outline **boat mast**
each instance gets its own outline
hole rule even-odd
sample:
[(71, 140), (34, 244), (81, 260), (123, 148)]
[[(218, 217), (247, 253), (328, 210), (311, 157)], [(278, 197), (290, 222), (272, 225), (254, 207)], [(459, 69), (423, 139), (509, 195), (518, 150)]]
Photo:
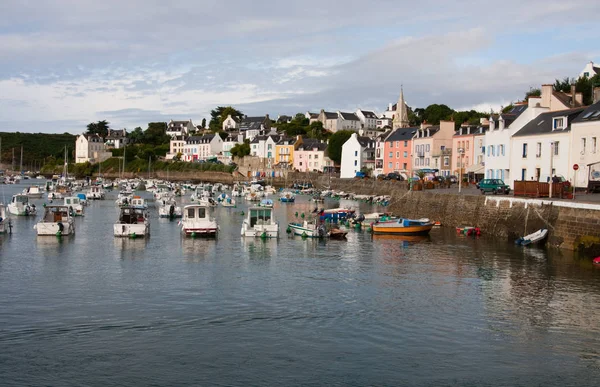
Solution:
[(149, 160), (148, 171), (148, 179), (150, 179), (150, 175), (151, 161), (151, 156), (149, 156)]
[(12, 148), (12, 171), (16, 170), (15, 169), (15, 161), (14, 148)]
[(123, 162), (121, 178), (122, 180), (125, 171), (125, 167), (126, 157), (125, 158), (126, 152), (126, 144), (124, 144), (123, 158)]

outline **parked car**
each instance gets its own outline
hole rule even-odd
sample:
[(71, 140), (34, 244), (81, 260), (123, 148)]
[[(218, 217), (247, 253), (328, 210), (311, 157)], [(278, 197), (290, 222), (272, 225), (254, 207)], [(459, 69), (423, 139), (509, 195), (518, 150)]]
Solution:
[(389, 173), (383, 177), (383, 180), (390, 180), (403, 181), (405, 180), (404, 177), (399, 174), (395, 172), (391, 172)]
[(367, 174), (365, 172), (359, 171), (357, 172), (356, 173), (355, 178), (361, 179), (365, 179), (368, 178)]
[(453, 176), (449, 176), (446, 178), (450, 180), (449, 181), (453, 184), (459, 183), (458, 182), (458, 178), (459, 177), (451, 175)]
[(502, 179), (484, 179), (475, 185), (481, 192), (483, 194), (490, 192), (494, 194), (509, 194), (510, 190), (510, 187), (504, 183)]

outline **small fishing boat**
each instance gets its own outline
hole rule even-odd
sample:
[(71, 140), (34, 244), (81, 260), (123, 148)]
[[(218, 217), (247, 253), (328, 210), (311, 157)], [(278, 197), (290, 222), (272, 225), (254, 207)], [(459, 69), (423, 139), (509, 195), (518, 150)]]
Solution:
[(200, 205), (189, 205), (184, 207), (183, 214), (183, 218), (180, 223), (182, 227), (182, 232), (185, 236), (196, 237), (202, 236), (213, 237), (217, 235), (219, 227), (215, 219), (209, 215), (209, 210), (206, 206)]
[(148, 207), (146, 200), (141, 197), (136, 195), (131, 199), (130, 204), (131, 207), (138, 208), (146, 210)]
[(87, 203), (87, 198), (86, 194), (82, 193), (78, 193), (76, 196), (80, 199), (80, 203), (84, 206), (87, 206), (88, 202)]
[(284, 203), (291, 203), (295, 202), (295, 194), (289, 191), (283, 191), (280, 195), (280, 201)]
[(218, 205), (216, 201), (211, 197), (207, 197), (205, 196), (198, 199), (198, 204), (202, 206), (211, 207), (215, 207)]
[(117, 206), (121, 207), (122, 206), (129, 206), (131, 203), (132, 198), (133, 200), (133, 194), (130, 192), (124, 191), (120, 191), (115, 202)]
[(164, 197), (157, 201), (159, 217), (162, 218), (174, 219), (177, 218), (182, 218), (183, 214), (181, 207), (177, 205), (177, 202), (171, 197)]
[(246, 218), (243, 222), (241, 234), (244, 237), (278, 238), (279, 234), (279, 226), (274, 217), (273, 208), (257, 207), (250, 207)]
[(273, 200), (271, 199), (262, 199), (260, 203), (259, 204), (260, 207), (273, 208), (274, 204)]
[(11, 221), (9, 217), (5, 205), (0, 203), (0, 234), (6, 233), (11, 231)]
[(354, 215), (355, 211), (351, 209), (347, 208), (336, 208), (332, 209), (321, 210), (320, 215), (320, 220), (325, 220), (330, 219), (328, 220), (336, 222), (339, 220), (343, 220)]
[(329, 231), (329, 235), (330, 239), (335, 239), (340, 240), (345, 239), (348, 232), (340, 229), (338, 228), (331, 228)]
[(289, 223), (287, 229), (290, 233), (304, 237), (313, 238), (324, 238), (329, 236), (329, 233), (325, 224), (315, 221), (309, 221), (305, 220), (303, 223), (293, 222)]
[(546, 238), (548, 233), (548, 229), (542, 228), (533, 233), (518, 239), (515, 242), (515, 244), (523, 246), (526, 246), (538, 243), (542, 243), (545, 239)]
[(257, 191), (251, 191), (246, 193), (245, 198), (247, 201), (256, 202), (260, 201), (263, 196), (263, 194)]
[(47, 196), (48, 200), (63, 199), (65, 198), (63, 197), (71, 196), (72, 192), (70, 188), (65, 185), (57, 185), (54, 187), (54, 191), (50, 192), (49, 191)]
[(25, 195), (21, 194), (17, 194), (12, 197), (11, 201), (8, 205), (8, 211), (11, 215), (20, 216), (35, 216), (37, 212), (37, 208), (36, 208), (35, 204), (29, 204), (29, 197)]
[(24, 190), (23, 194), (27, 195), (29, 198), (36, 199), (41, 199), (43, 195), (43, 192), (40, 186), (34, 185), (32, 185)]
[(220, 202), (223, 207), (236, 207), (236, 203), (235, 199), (231, 198), (232, 197), (227, 197), (227, 198)]
[(64, 202), (63, 204), (68, 207), (71, 214), (71, 216), (83, 216), (84, 214), (84, 210), (80, 198), (75, 196), (76, 197), (68, 197), (64, 198)]
[(62, 205), (51, 205), (45, 207), (45, 212), (43, 218), (34, 227), (37, 231), (37, 236), (59, 236), (57, 237), (73, 235), (75, 233), (74, 222), (73, 218), (70, 213), (69, 207)]
[(104, 188), (100, 185), (93, 185), (95, 186), (91, 186), (87, 193), (87, 198), (91, 200), (103, 200), (105, 197), (105, 193)]
[[(480, 228), (471, 226), (458, 226), (460, 227), (456, 227), (456, 230), (457, 234), (461, 235), (474, 236), (480, 236), (481, 232)], [(439, 222), (434, 222), (434, 226), (436, 226)]]
[(125, 206), (120, 208), (119, 218), (113, 227), (114, 235), (116, 237), (128, 237), (132, 238), (141, 237), (145, 237), (150, 235), (150, 223), (148, 217), (148, 213), (146, 209), (139, 207)]
[(410, 235), (425, 235), (429, 233), (433, 227), (433, 222), (428, 221), (424, 221), (424, 219), (410, 219), (401, 218), (393, 220), (373, 223), (371, 227), (374, 234), (387, 234)]

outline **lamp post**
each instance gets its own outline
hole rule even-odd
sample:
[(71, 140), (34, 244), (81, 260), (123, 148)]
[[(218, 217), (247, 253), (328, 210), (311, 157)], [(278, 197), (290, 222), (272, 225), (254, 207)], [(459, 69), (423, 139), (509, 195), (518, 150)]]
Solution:
[(552, 198), (553, 190), (553, 172), (552, 174), (553, 166), (553, 161), (554, 147), (554, 143), (552, 140), (550, 143), (550, 171), (549, 176), (550, 174), (549, 189), (549, 198)]
[(461, 193), (462, 185), (462, 169), (463, 163), (464, 149), (462, 148), (458, 148), (458, 152), (460, 156), (459, 173), (459, 182), (458, 180), (459, 186), (459, 191), (458, 189), (459, 194)]

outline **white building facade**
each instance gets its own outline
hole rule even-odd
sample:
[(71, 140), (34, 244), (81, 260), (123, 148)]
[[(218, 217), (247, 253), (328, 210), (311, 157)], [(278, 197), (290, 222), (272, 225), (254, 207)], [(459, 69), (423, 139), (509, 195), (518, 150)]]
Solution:
[(76, 138), (75, 161), (77, 163), (87, 163), (85, 162), (95, 163), (102, 162), (111, 157), (112, 153), (106, 151), (106, 146), (102, 138), (95, 134), (90, 135), (82, 134)]

